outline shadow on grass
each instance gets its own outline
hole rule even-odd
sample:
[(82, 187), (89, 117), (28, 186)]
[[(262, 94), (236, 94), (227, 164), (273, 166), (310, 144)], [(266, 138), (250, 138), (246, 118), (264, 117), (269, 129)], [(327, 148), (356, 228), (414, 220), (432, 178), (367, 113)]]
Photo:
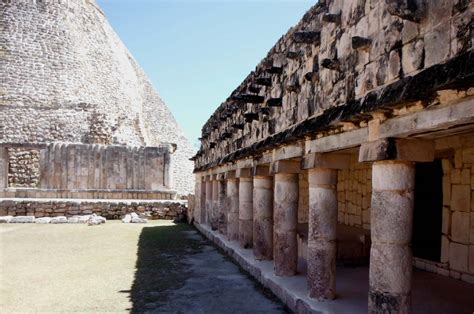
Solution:
[(182, 260), (182, 256), (200, 252), (202, 241), (186, 236), (186, 231), (194, 231), (195, 229), (186, 224), (178, 224), (170, 226), (160, 226), (143, 228), (139, 238), (135, 278), (131, 291), (119, 291), (122, 293), (129, 293), (132, 304), (132, 309), (127, 309), (133, 313), (141, 313), (156, 310), (160, 305), (172, 301), (168, 299), (169, 291), (175, 290), (181, 288), (190, 274)]

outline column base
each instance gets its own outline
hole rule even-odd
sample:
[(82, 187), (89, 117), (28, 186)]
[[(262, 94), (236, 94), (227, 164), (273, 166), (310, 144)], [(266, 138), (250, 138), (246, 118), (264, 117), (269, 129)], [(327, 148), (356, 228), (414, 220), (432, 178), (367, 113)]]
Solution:
[(381, 292), (379, 291), (369, 290), (369, 313), (389, 313), (406, 314), (411, 313), (411, 296), (409, 295), (394, 294)]
[(227, 235), (229, 240), (232, 241), (238, 241), (239, 239), (239, 228), (238, 213), (228, 213), (227, 228)]
[(296, 275), (297, 269), (297, 260), (298, 256), (297, 247), (297, 242), (296, 231), (288, 231), (280, 233), (275, 231), (275, 252), (274, 256), (275, 270), (275, 275), (282, 277), (287, 277)]
[(253, 220), (239, 220), (239, 241), (241, 246), (246, 249), (252, 248), (253, 244)]
[(273, 260), (273, 222), (271, 218), (263, 219), (262, 217), (261, 219), (257, 218), (254, 222), (253, 243), (254, 253), (256, 260)]
[(308, 245), (308, 275), (309, 297), (319, 300), (330, 300), (334, 299), (336, 295), (335, 283), (336, 277), (336, 245), (335, 241), (330, 241), (326, 242), (318, 242)]

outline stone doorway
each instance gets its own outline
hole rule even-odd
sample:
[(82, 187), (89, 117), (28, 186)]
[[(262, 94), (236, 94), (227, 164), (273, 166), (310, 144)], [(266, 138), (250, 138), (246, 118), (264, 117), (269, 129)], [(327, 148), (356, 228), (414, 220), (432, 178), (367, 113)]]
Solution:
[(442, 189), (442, 183), (443, 173), (441, 160), (436, 160), (433, 162), (421, 163), (417, 163), (416, 167), (415, 184), (415, 201), (413, 226), (412, 247), (414, 257), (420, 258), (436, 262), (440, 262), (441, 256), (442, 217), (443, 198)]

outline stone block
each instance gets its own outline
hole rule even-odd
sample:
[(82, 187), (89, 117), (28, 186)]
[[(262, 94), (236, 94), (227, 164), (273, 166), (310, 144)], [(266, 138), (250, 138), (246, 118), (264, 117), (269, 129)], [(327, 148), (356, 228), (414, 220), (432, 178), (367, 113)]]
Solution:
[(469, 217), (469, 213), (457, 211), (452, 213), (451, 235), (451, 239), (456, 242), (467, 244), (469, 243), (470, 224), (469, 222), (470, 218)]
[(401, 64), (400, 52), (398, 50), (394, 50), (390, 52), (389, 57), (388, 68), (389, 66), (388, 73), (388, 81), (392, 81), (399, 77), (400, 74)]
[(458, 169), (462, 168), (463, 164), (463, 154), (461, 150), (456, 150), (454, 160), (455, 168)]
[(461, 182), (462, 177), (461, 176), (461, 170), (459, 169), (454, 169), (451, 173), (450, 179), (452, 184), (460, 184)]
[(408, 20), (404, 20), (404, 24), (402, 32), (402, 43), (405, 44), (409, 42), (418, 37), (419, 33), (419, 24)]
[(470, 185), (471, 181), (471, 170), (468, 168), (464, 168), (466, 169), (462, 169), (461, 174), (461, 182), (462, 184), (466, 184)]
[(451, 220), (451, 212), (449, 208), (445, 207), (443, 208), (442, 223), (442, 233), (446, 235), (448, 235), (450, 230)]
[(405, 74), (409, 74), (422, 68), (423, 64), (424, 50), (424, 43), (421, 39), (407, 44), (403, 46), (402, 51), (402, 69)]
[(448, 262), (449, 260), (449, 252), (450, 242), (448, 238), (448, 237), (443, 235), (442, 237), (441, 244), (441, 262), (444, 263)]
[(449, 270), (447, 269), (443, 269), (445, 268), (438, 267), (437, 271), (437, 275), (438, 274), (442, 276), (449, 277)]
[(451, 205), (451, 209), (454, 211), (463, 211), (468, 212), (470, 211), (471, 201), (471, 189), (470, 185), (460, 185), (456, 184), (452, 186)]
[(469, 149), (464, 149), (462, 152), (462, 159), (464, 163), (469, 163), (473, 164), (474, 162), (474, 148), (467, 148)]
[(462, 274), (461, 280), (467, 282), (471, 284), (474, 284), (474, 276), (472, 275), (466, 274)]
[(457, 280), (461, 279), (461, 274), (459, 272), (452, 270), (450, 270), (450, 277)]
[(469, 271), (472, 273), (474, 273), (474, 245), (470, 245), (469, 248)]
[(444, 176), (442, 180), (443, 188), (443, 205), (450, 205), (451, 203), (451, 183), (450, 176)]
[(468, 256), (469, 246), (453, 242), (451, 244), (450, 242), (449, 257), (449, 261), (451, 268), (451, 269), (462, 272), (467, 272), (468, 270)]
[(431, 31), (426, 34), (424, 38), (425, 46), (425, 68), (427, 68), (444, 61), (448, 59), (450, 51), (450, 23), (445, 23), (440, 25)]

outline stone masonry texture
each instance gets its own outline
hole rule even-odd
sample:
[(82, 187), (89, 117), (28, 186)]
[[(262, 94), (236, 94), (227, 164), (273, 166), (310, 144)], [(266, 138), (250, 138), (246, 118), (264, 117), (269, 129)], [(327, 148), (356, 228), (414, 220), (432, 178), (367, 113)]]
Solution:
[(174, 177), (174, 188), (181, 194), (191, 193), (195, 186), (191, 174), (194, 165), (188, 160), (194, 152), (192, 147), (163, 101), (154, 89), (146, 75), (109, 24), (104, 14), (93, 0), (38, 1), (34, 0), (2, 0), (0, 4), (0, 142), (33, 143), (64, 142), (99, 144), (120, 144), (134, 146), (156, 146), (162, 143), (175, 143), (178, 147), (172, 158)]

